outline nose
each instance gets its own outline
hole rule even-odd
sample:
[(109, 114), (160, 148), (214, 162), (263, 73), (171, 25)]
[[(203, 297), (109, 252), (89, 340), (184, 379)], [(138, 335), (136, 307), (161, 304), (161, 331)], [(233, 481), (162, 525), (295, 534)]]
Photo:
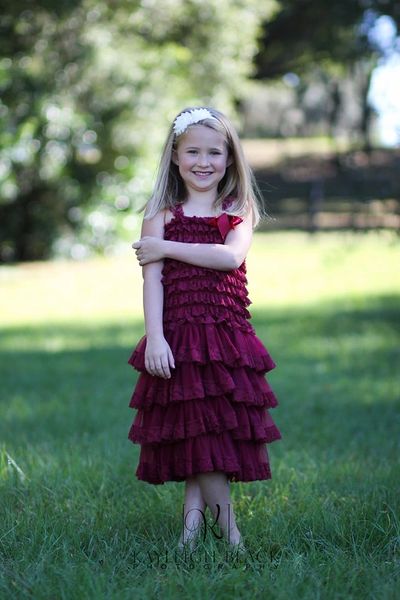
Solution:
[(209, 159), (208, 154), (200, 154), (198, 155), (198, 159), (197, 161), (199, 166), (207, 166), (209, 163)]

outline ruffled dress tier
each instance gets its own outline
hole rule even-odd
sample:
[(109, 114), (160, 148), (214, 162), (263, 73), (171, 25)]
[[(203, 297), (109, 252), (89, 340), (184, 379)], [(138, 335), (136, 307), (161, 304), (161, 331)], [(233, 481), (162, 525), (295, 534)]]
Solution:
[[(262, 480), (272, 478), (266, 444), (282, 438), (268, 411), (279, 403), (264, 375), (276, 365), (249, 322), (250, 317), (245, 262), (236, 270), (224, 271), (201, 267), (170, 259), (165, 259), (162, 277), (164, 292), (164, 334), (176, 361), (169, 380), (153, 376), (145, 370), (146, 335), (141, 339), (128, 361), (140, 373), (129, 406), (138, 409), (128, 436), (131, 441), (142, 445), (136, 474), (137, 478), (153, 484), (161, 484), (167, 481), (181, 481), (199, 473), (223, 471), (231, 482)], [(223, 213), (218, 217), (185, 216), (181, 205), (176, 206), (172, 220), (165, 225), (164, 239), (181, 242), (215, 244), (223, 244), (227, 233), (240, 222), (240, 218)]]

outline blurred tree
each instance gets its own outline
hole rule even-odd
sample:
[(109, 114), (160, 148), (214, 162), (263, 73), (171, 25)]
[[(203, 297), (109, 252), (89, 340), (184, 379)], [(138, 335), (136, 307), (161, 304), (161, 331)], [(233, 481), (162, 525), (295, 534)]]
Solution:
[(325, 72), (331, 94), (330, 131), (332, 132), (341, 107), (342, 100), (340, 87), (343, 77), (352, 78), (358, 90), (361, 105), (359, 127), (365, 146), (369, 147), (369, 126), (371, 111), (367, 99), (372, 72), (382, 52), (380, 41), (371, 32), (380, 16), (389, 15), (398, 26), (400, 22), (400, 3), (396, 0), (335, 0), (335, 2), (322, 2), (318, 0), (281, 0), (279, 9), (272, 18), (264, 23), (259, 52), (256, 57), (256, 77), (265, 80), (272, 80), (291, 72), (308, 77), (315, 69), (320, 74)]
[(242, 87), (251, 70), (259, 24), (276, 6), (275, 1), (238, 0), (233, 3), (228, 0), (110, 0), (2, 1), (0, 29), (0, 261), (41, 259), (50, 256), (53, 251), (82, 256), (89, 250), (111, 247), (126, 228), (132, 228), (132, 209), (141, 205), (149, 191), (158, 153), (171, 118), (185, 105), (210, 103), (232, 112), (235, 98), (240, 97)]

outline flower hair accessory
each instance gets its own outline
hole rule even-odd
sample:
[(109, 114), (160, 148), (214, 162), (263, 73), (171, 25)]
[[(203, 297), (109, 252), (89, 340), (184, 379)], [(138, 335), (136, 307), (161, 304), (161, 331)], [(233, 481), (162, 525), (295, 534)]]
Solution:
[(215, 117), (206, 109), (202, 108), (200, 109), (195, 109), (181, 113), (174, 121), (173, 128), (175, 135), (180, 135), (185, 132), (188, 126), (199, 122), (205, 119), (212, 119), (216, 120)]

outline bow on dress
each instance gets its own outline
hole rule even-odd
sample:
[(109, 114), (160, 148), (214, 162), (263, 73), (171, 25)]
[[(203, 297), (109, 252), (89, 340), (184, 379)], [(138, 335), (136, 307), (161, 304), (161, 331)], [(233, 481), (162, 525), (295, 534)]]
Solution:
[(227, 213), (223, 213), (217, 217), (210, 217), (209, 221), (211, 225), (217, 227), (219, 230), (224, 241), (226, 236), (230, 230), (243, 221), (240, 217), (226, 214)]

